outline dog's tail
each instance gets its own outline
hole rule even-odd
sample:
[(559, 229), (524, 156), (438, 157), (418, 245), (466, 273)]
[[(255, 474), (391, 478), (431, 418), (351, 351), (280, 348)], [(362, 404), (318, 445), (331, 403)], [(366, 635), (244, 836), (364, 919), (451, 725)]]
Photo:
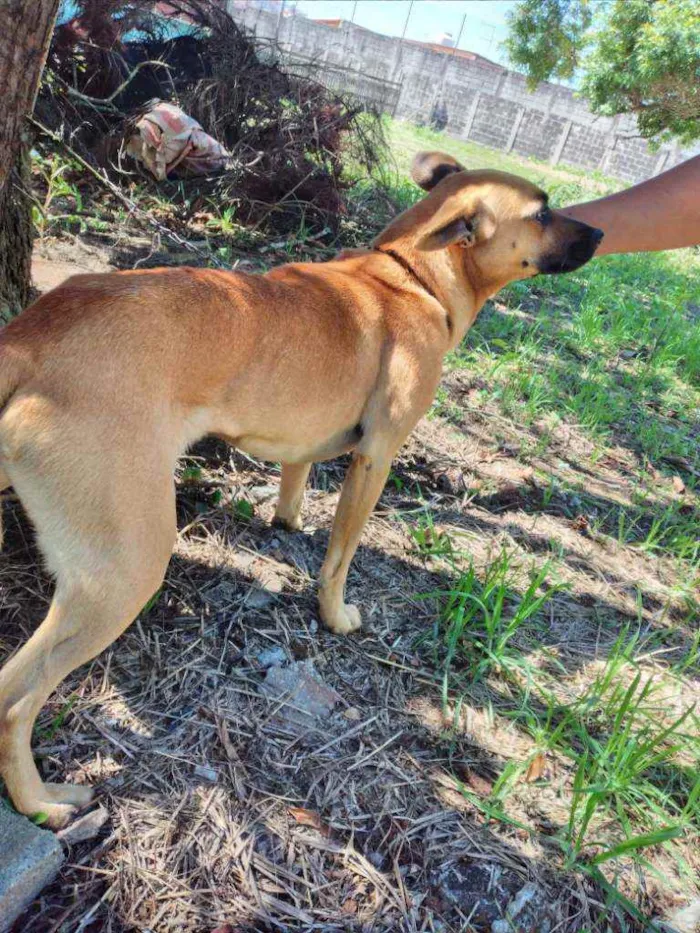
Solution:
[[(5, 346), (0, 339), (0, 415), (27, 374), (27, 367), (25, 362)], [(0, 443), (0, 492), (12, 484), (10, 479), (3, 467), (2, 458), (2, 446)], [(0, 507), (0, 549), (2, 548), (3, 538), (2, 511)]]

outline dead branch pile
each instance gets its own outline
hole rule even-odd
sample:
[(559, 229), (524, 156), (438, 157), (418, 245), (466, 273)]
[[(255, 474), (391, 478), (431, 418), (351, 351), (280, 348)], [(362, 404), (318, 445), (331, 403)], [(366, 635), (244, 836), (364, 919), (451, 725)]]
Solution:
[[(171, 0), (166, 14), (154, 15), (154, 4), (145, 0), (80, 0), (74, 18), (56, 27), (37, 112), (38, 120), (62, 138), (86, 161), (107, 170), (112, 180), (124, 186), (136, 178), (155, 186), (122, 151), (124, 135), (154, 97), (175, 102), (233, 154), (230, 168), (214, 177), (168, 180), (159, 187), (189, 218), (215, 199), (220, 206), (233, 206), (237, 221), (269, 224), (281, 232), (303, 224), (309, 229), (334, 228), (343, 212), (348, 185), (346, 166), (358, 164), (371, 171), (380, 163), (384, 146), (380, 120), (358, 102), (337, 95), (310, 78), (286, 74), (278, 64), (275, 47), (254, 42), (214, 0)], [(174, 24), (184, 35), (166, 39)]]

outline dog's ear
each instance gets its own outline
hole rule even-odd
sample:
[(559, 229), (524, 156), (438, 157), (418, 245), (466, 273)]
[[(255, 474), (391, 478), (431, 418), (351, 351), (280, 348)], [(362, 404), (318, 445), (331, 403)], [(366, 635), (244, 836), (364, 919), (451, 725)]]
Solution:
[(445, 153), (437, 151), (419, 152), (414, 158), (411, 167), (411, 177), (424, 191), (429, 191), (444, 178), (453, 173), (464, 171), (465, 167), (451, 156)]
[(491, 238), (496, 229), (496, 220), (489, 208), (475, 195), (465, 198), (464, 192), (459, 192), (442, 204), (430, 221), (419, 234), (415, 247), (422, 251), (434, 251), (456, 244), (467, 248)]

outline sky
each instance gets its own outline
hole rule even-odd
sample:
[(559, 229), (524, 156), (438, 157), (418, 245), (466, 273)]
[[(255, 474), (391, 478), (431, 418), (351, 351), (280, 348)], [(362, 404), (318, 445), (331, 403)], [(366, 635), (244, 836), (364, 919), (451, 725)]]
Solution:
[[(464, 26), (459, 46), (503, 64), (507, 62), (499, 46), (507, 34), (505, 14), (515, 6), (515, 0), (414, 0), (406, 30), (406, 38), (424, 41), (436, 41), (441, 33), (450, 32), (456, 42), (464, 18)], [(298, 0), (297, 8), (310, 18), (339, 18), (351, 20), (354, 8), (354, 22), (376, 32), (394, 36), (402, 35), (411, 4), (409, 0), (356, 0), (321, 0)]]

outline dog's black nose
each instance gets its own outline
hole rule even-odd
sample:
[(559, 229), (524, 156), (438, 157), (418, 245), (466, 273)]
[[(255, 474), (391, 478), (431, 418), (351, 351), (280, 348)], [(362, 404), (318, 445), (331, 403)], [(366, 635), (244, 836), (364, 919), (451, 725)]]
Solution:
[(604, 233), (601, 229), (597, 228), (592, 228), (591, 239), (596, 248), (600, 243), (604, 237)]

